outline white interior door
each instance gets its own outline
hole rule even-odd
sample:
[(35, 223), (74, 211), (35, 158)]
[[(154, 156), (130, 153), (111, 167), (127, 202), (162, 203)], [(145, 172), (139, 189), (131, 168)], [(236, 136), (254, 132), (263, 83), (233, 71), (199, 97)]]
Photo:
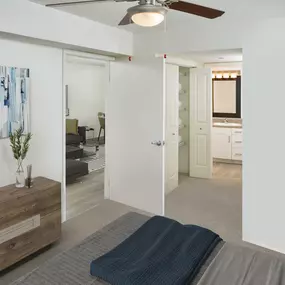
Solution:
[(213, 166), (212, 157), (211, 139), (212, 117), (212, 82), (211, 69), (201, 68), (194, 68), (190, 70), (190, 177), (208, 178), (212, 178), (212, 164)]
[(139, 59), (137, 56), (131, 61), (123, 59), (119, 59), (111, 63), (111, 91), (106, 101), (106, 123), (108, 127), (106, 131), (106, 142), (108, 150), (107, 162), (109, 175), (110, 199), (116, 201), (153, 213), (163, 215), (164, 213), (164, 187), (165, 182), (164, 165), (164, 149), (163, 142), (160, 146), (151, 143), (158, 141), (164, 142), (165, 138), (164, 127), (165, 114), (164, 67), (164, 59), (152, 57)]
[(166, 194), (170, 193), (173, 190), (178, 187), (178, 140), (179, 110), (178, 102), (179, 90), (179, 67), (176, 65), (166, 64), (166, 82), (165, 80), (166, 88), (166, 146), (165, 150), (166, 176)]

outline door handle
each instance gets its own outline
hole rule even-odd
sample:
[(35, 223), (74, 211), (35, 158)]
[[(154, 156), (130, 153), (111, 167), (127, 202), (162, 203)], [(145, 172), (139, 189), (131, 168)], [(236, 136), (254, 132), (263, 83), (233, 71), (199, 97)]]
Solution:
[(162, 141), (154, 141), (150, 143), (153, 145), (160, 146), (166, 145), (165, 144), (165, 142), (164, 141), (160, 142)]
[(232, 142), (231, 141), (231, 136), (228, 136), (228, 143)]

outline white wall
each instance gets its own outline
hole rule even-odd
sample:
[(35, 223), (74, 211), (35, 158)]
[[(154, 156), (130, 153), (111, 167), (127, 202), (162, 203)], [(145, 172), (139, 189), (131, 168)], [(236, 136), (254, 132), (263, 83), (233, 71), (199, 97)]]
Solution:
[[(62, 143), (62, 72), (62, 51), (59, 49), (22, 43), (14, 41), (0, 39), (0, 45), (1, 49), (0, 56), (0, 65), (23, 67), (30, 68), (31, 84), (31, 128), (33, 136), (27, 162), (33, 164), (33, 177), (41, 175), (58, 181), (62, 181), (62, 164), (63, 160)], [(0, 140), (0, 186), (15, 182), (15, 176), (16, 164), (13, 158), (8, 139)]]
[[(285, 253), (285, 229), (284, 225), (285, 209), (285, 182), (284, 177), (285, 169), (284, 165), (285, 154), (284, 115), (285, 98), (284, 77), (285, 55), (285, 38), (284, 34), (285, 18), (252, 22), (251, 24), (245, 23), (237, 27), (234, 23), (224, 27), (220, 26), (217, 33), (213, 33), (217, 24), (213, 24), (212, 28), (205, 29), (204, 26), (200, 29), (191, 28), (186, 37), (182, 30), (176, 33), (170, 31), (166, 33), (157, 34), (139, 35), (135, 37), (135, 49), (138, 54), (143, 53), (143, 48), (148, 44), (148, 53), (161, 53), (168, 52), (177, 53), (182, 52), (239, 48), (243, 48), (243, 99), (242, 104), (244, 128), (243, 154), (243, 240)], [(226, 32), (232, 29), (232, 33)]]
[[(105, 76), (106, 72), (105, 67), (96, 65), (91, 63), (77, 62), (68, 62), (65, 66), (65, 82), (68, 86), (68, 98), (69, 116), (66, 118), (75, 118), (79, 120), (79, 126), (88, 126), (95, 129), (94, 134), (97, 138), (100, 128), (98, 117), (98, 112), (105, 112), (105, 103), (106, 87)], [(88, 139), (93, 137), (93, 131), (92, 131), (86, 133)], [(102, 131), (101, 136), (105, 133)]]
[(58, 43), (68, 45), (77, 49), (85, 49), (93, 50), (97, 52), (104, 52), (131, 55), (133, 52), (133, 36), (131, 33), (118, 28), (109, 26), (83, 18), (54, 9), (50, 8), (24, 0), (0, 0), (0, 32), (8, 33), (47, 41), (50, 43)]
[(285, 229), (284, 225), (285, 209), (285, 181), (284, 177), (285, 169), (284, 163), (285, 159), (285, 136), (284, 117), (285, 95), (284, 73), (285, 59), (285, 36), (284, 32), (285, 18), (267, 21), (251, 30), (248, 39), (244, 44), (243, 53), (244, 57), (243, 64), (243, 87), (244, 97), (243, 101), (244, 119), (244, 140), (243, 147), (244, 151), (243, 170), (243, 239), (247, 241), (267, 247), (285, 253)]
[[(212, 71), (222, 71), (239, 70), (242, 74), (242, 63), (241, 61), (239, 62), (228, 62), (222, 63), (224, 62), (216, 63), (207, 63), (203, 65), (206, 67), (208, 67), (212, 69)], [(222, 51), (221, 52), (222, 54)]]

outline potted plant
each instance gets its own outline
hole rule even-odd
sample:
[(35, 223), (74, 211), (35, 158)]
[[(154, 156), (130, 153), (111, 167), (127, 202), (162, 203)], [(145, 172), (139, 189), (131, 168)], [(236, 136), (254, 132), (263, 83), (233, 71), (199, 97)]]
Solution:
[(10, 135), (10, 145), (12, 149), (14, 158), (17, 160), (16, 182), (16, 188), (20, 188), (25, 186), (25, 179), (23, 167), (23, 162), (27, 155), (30, 146), (30, 142), (32, 135), (33, 134), (29, 133), (25, 135), (23, 134), (23, 130), (24, 129), (20, 128)]

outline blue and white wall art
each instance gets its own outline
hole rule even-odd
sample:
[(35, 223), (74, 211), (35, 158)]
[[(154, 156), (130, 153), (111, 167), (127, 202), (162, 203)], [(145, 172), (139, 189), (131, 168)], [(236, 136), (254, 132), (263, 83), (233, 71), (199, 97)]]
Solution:
[(21, 127), (24, 131), (24, 133), (30, 132), (30, 73), (29, 69), (23, 68), (0, 66), (0, 138), (6, 138), (17, 129)]

